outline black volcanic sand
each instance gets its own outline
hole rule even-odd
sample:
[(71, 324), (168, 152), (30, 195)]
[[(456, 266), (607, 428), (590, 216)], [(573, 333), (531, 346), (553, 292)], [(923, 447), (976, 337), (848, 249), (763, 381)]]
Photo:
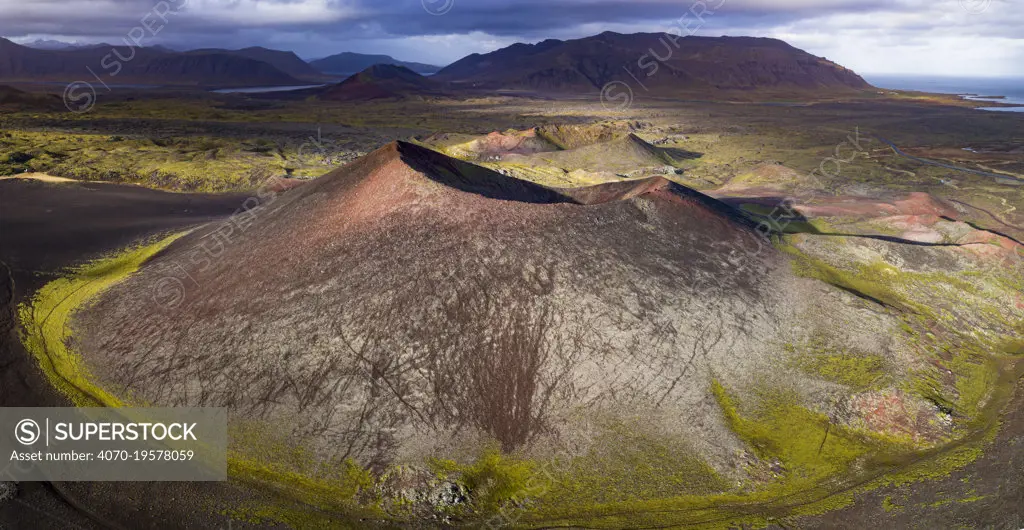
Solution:
[[(69, 401), (56, 393), (39, 370), (36, 360), (20, 345), (15, 317), (17, 304), (28, 299), (37, 289), (58, 276), (62, 269), (124, 247), (142, 238), (230, 216), (247, 197), (242, 195), (196, 195), (161, 192), (133, 186), (106, 184), (56, 184), (25, 180), (0, 181), (0, 334), (0, 407), (70, 406)], [(230, 521), (215, 510), (202, 510), (203, 506), (217, 506), (217, 499), (233, 505), (244, 499), (239, 491), (228, 483), (152, 483), (21, 483), (17, 499), (0, 504), (0, 528), (227, 528)], [(249, 527), (234, 521), (231, 528)]]

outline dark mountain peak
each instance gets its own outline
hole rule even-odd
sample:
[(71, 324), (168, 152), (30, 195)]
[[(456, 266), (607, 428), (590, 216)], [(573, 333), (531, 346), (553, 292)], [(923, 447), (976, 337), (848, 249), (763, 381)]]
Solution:
[(438, 95), (442, 92), (440, 85), (404, 66), (389, 64), (377, 64), (369, 67), (360, 72), (349, 77), (337, 85), (329, 87), (320, 95), (320, 99), (331, 100), (364, 100), (429, 95)]
[(297, 59), (298, 60), (304, 62), (297, 54), (290, 50), (280, 50), (259, 46), (251, 46), (236, 51), (236, 53), (243, 54), (259, 54), (263, 56), (271, 55), (275, 55)]
[(559, 46), (565, 42), (557, 39), (547, 39), (535, 45), (535, 49), (540, 50), (545, 50), (553, 48)]
[(850, 91), (871, 88), (864, 80), (850, 70), (796, 48), (778, 39), (755, 37), (682, 37), (665, 33), (622, 34), (609, 31), (595, 36), (567, 41), (545, 41), (536, 45), (517, 44), (487, 54), (469, 56), (443, 69), (437, 76), (439, 80), (487, 89), (529, 89), (541, 91), (566, 91), (599, 90), (610, 82), (621, 81), (632, 85), (640, 77), (650, 93), (668, 95), (681, 92), (719, 91), (760, 91), (783, 95), (797, 91), (806, 92)]
[(391, 64), (405, 67), (417, 73), (428, 73), (432, 74), (438, 72), (441, 68), (437, 66), (414, 62), (400, 61), (388, 55), (370, 55), (351, 52), (341, 52), (341, 53), (313, 61), (309, 63), (312, 67), (324, 73), (341, 74), (350, 74), (354, 72), (360, 72), (376, 64)]
[(404, 66), (389, 64), (377, 64), (366, 69), (358, 75), (372, 79), (401, 79), (419, 82), (419, 80), (425, 79), (425, 77)]

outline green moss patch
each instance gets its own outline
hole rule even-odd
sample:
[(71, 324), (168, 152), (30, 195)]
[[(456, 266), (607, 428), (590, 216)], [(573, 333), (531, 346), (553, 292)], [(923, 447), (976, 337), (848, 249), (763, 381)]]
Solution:
[(457, 463), (451, 460), (437, 459), (432, 462), (433, 471), (443, 478), (456, 480), (468, 489), (472, 497), (471, 504), (468, 508), (478, 513), (489, 514), (498, 512), (510, 503), (515, 503), (545, 494), (551, 488), (551, 480), (545, 480), (544, 475), (536, 463), (504, 455), (498, 449), (490, 449), (474, 462), (467, 465)]
[(686, 494), (710, 494), (729, 490), (730, 484), (696, 454), (694, 449), (683, 441), (646, 433), (642, 425), (618, 423), (610, 426), (594, 441), (593, 447), (587, 454), (574, 460), (559, 476), (558, 487), (551, 493), (563, 502), (586, 503), (598, 503), (645, 500), (665, 498)]
[(137, 271), (141, 265), (183, 235), (182, 233), (131, 248), (73, 269), (68, 276), (52, 281), (39, 290), (30, 302), (20, 305), (18, 312), (23, 328), (22, 339), (26, 348), (39, 362), (44, 374), (54, 387), (69, 398), (77, 406), (104, 406), (119, 407), (123, 405), (122, 400), (95, 384), (81, 356), (67, 347), (70, 339), (70, 319), (74, 312), (104, 291)]
[(995, 361), (987, 354), (964, 345), (963, 349), (951, 350), (949, 359), (939, 361), (935, 364), (912, 374), (911, 378), (904, 384), (905, 389), (923, 397), (950, 413), (958, 424), (967, 427), (976, 420), (991, 397), (998, 383), (999, 371)]
[(316, 157), (316, 149), (307, 146), (304, 152), (293, 142), (271, 142), (264, 139), (248, 140), (207, 136), (134, 136), (130, 137), (30, 131), (17, 131), (0, 140), (0, 176), (36, 172), (78, 180), (135, 183), (168, 190), (198, 192), (223, 192), (255, 189), (271, 177), (287, 174), (318, 176), (330, 170), (331, 165)]
[(794, 258), (792, 262), (794, 273), (800, 276), (817, 279), (849, 292), (857, 296), (888, 307), (904, 311), (914, 311), (921, 307), (899, 294), (893, 283), (899, 281), (901, 273), (898, 269), (885, 263), (861, 264), (854, 271), (845, 270), (809, 256), (790, 245), (784, 244), (780, 248)]
[(760, 458), (767, 460), (777, 459), (790, 476), (791, 482), (802, 483), (812, 482), (845, 472), (853, 462), (873, 452), (889, 448), (863, 435), (855, 433), (841, 426), (832, 424), (826, 416), (803, 407), (797, 394), (783, 391), (761, 393), (759, 402), (753, 409), (754, 414), (748, 417), (740, 414), (738, 405), (721, 384), (714, 380), (712, 384), (712, 391), (730, 426), (737, 435), (751, 446)]
[(822, 336), (818, 336), (799, 346), (791, 346), (787, 348), (795, 355), (791, 361), (794, 367), (810, 375), (832, 382), (844, 385), (856, 390), (865, 390), (881, 388), (887, 374), (885, 358), (880, 355), (864, 352), (855, 352), (832, 345)]
[(1024, 356), (1024, 339), (1020, 338), (1014, 338), (1012, 339), (1008, 339), (999, 346), (999, 350), (1012, 355), (1020, 356)]
[(848, 386), (855, 389), (863, 389), (878, 388), (885, 375), (885, 361), (881, 356), (869, 354), (847, 353), (806, 356), (798, 361), (797, 366), (807, 373), (821, 377), (827, 380)]

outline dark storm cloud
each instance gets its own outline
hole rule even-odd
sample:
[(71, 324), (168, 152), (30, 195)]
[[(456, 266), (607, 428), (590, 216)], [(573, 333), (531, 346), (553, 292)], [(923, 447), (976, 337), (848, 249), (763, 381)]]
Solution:
[[(691, 1), (620, 0), (454, 0), (454, 6), (442, 16), (431, 16), (421, 0), (382, 1), (378, 0), (262, 0), (205, 1), (201, 0), (165, 0), (172, 5), (186, 4), (184, 14), (172, 22), (179, 34), (197, 35), (205, 32), (213, 37), (247, 28), (261, 28), (270, 31), (303, 31), (336, 36), (340, 33), (363, 34), (378, 32), (396, 36), (437, 35), (479, 32), (497, 36), (546, 36), (552, 31), (590, 24), (626, 24), (678, 19), (695, 5)], [(44, 34), (90, 37), (116, 36), (125, 33), (160, 2), (150, 0), (0, 0), (0, 33), (9, 36)], [(701, 11), (719, 11), (725, 15), (778, 23), (790, 19), (837, 12), (879, 8), (894, 5), (890, 0), (786, 0), (767, 3), (748, 0), (706, 0)], [(444, 0), (426, 0), (427, 5), (442, 5)]]
[[(545, 36), (552, 30), (558, 30), (586, 24), (614, 23), (621, 24), (676, 20), (688, 13), (691, 9), (733, 16), (761, 17), (782, 20), (788, 17), (801, 17), (827, 11), (865, 8), (865, 1), (801, 2), (777, 2), (772, 4), (719, 0), (706, 0), (701, 8), (695, 8), (695, 2), (637, 1), (527, 0), (515, 1), (485, 0), (476, 1), (457, 0), (456, 7), (442, 17), (409, 17), (409, 13), (422, 8), (419, 1), (399, 2), (401, 9), (375, 14), (373, 20), (390, 33), (400, 35), (463, 33), (478, 31), (500, 36)], [(882, 5), (887, 2), (878, 1), (876, 5)]]
[[(916, 65), (900, 53), (931, 54), (921, 65), (939, 65), (955, 55), (963, 66), (978, 69), (987, 61), (1005, 70), (1019, 70), (1024, 51), (1024, 14), (1015, 6), (1020, 0), (0, 0), (0, 34), (24, 41), (42, 37), (91, 43), (119, 43), (163, 4), (187, 4), (182, 12), (157, 22), (143, 45), (162, 44), (177, 48), (262, 46), (292, 50), (309, 59), (347, 50), (386, 53), (406, 59), (444, 64), (472, 52), (484, 52), (519, 41), (534, 42), (548, 38), (576, 38), (606, 31), (634, 32), (681, 31), (675, 22), (686, 15), (693, 22), (693, 11), (706, 13), (699, 34), (759, 35), (783, 38), (816, 54), (869, 64)], [(428, 12), (450, 6), (441, 17)]]

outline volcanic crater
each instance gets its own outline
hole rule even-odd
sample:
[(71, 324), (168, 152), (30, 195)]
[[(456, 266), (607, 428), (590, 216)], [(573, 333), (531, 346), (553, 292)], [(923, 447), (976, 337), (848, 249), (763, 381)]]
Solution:
[[(784, 361), (786, 344), (826, 328), (837, 343), (854, 343), (884, 352), (894, 348), (895, 320), (851, 295), (793, 275), (789, 263), (750, 220), (729, 205), (660, 177), (572, 189), (551, 188), (509, 177), (412, 143), (396, 142), (253, 209), (244, 225), (209, 224), (177, 240), (134, 275), (109, 290), (74, 318), (75, 346), (100, 384), (131, 400), (168, 406), (226, 406), (232, 410), (233, 450), (247, 458), (266, 458), (269, 446), (301, 447), (323, 462), (348, 459), (375, 471), (444, 457), (465, 461), (491, 445), (527, 457), (579, 456), (622, 444), (620, 425), (630, 425), (635, 435), (682, 444), (724, 476), (741, 477), (750, 454), (728, 425), (710, 390), (712, 379), (735, 389), (790, 382), (821, 404), (835, 388), (798, 378)], [(170, 282), (184, 287), (172, 304), (156, 304), (154, 296)], [(811, 301), (828, 294), (833, 312), (821, 313)]]

